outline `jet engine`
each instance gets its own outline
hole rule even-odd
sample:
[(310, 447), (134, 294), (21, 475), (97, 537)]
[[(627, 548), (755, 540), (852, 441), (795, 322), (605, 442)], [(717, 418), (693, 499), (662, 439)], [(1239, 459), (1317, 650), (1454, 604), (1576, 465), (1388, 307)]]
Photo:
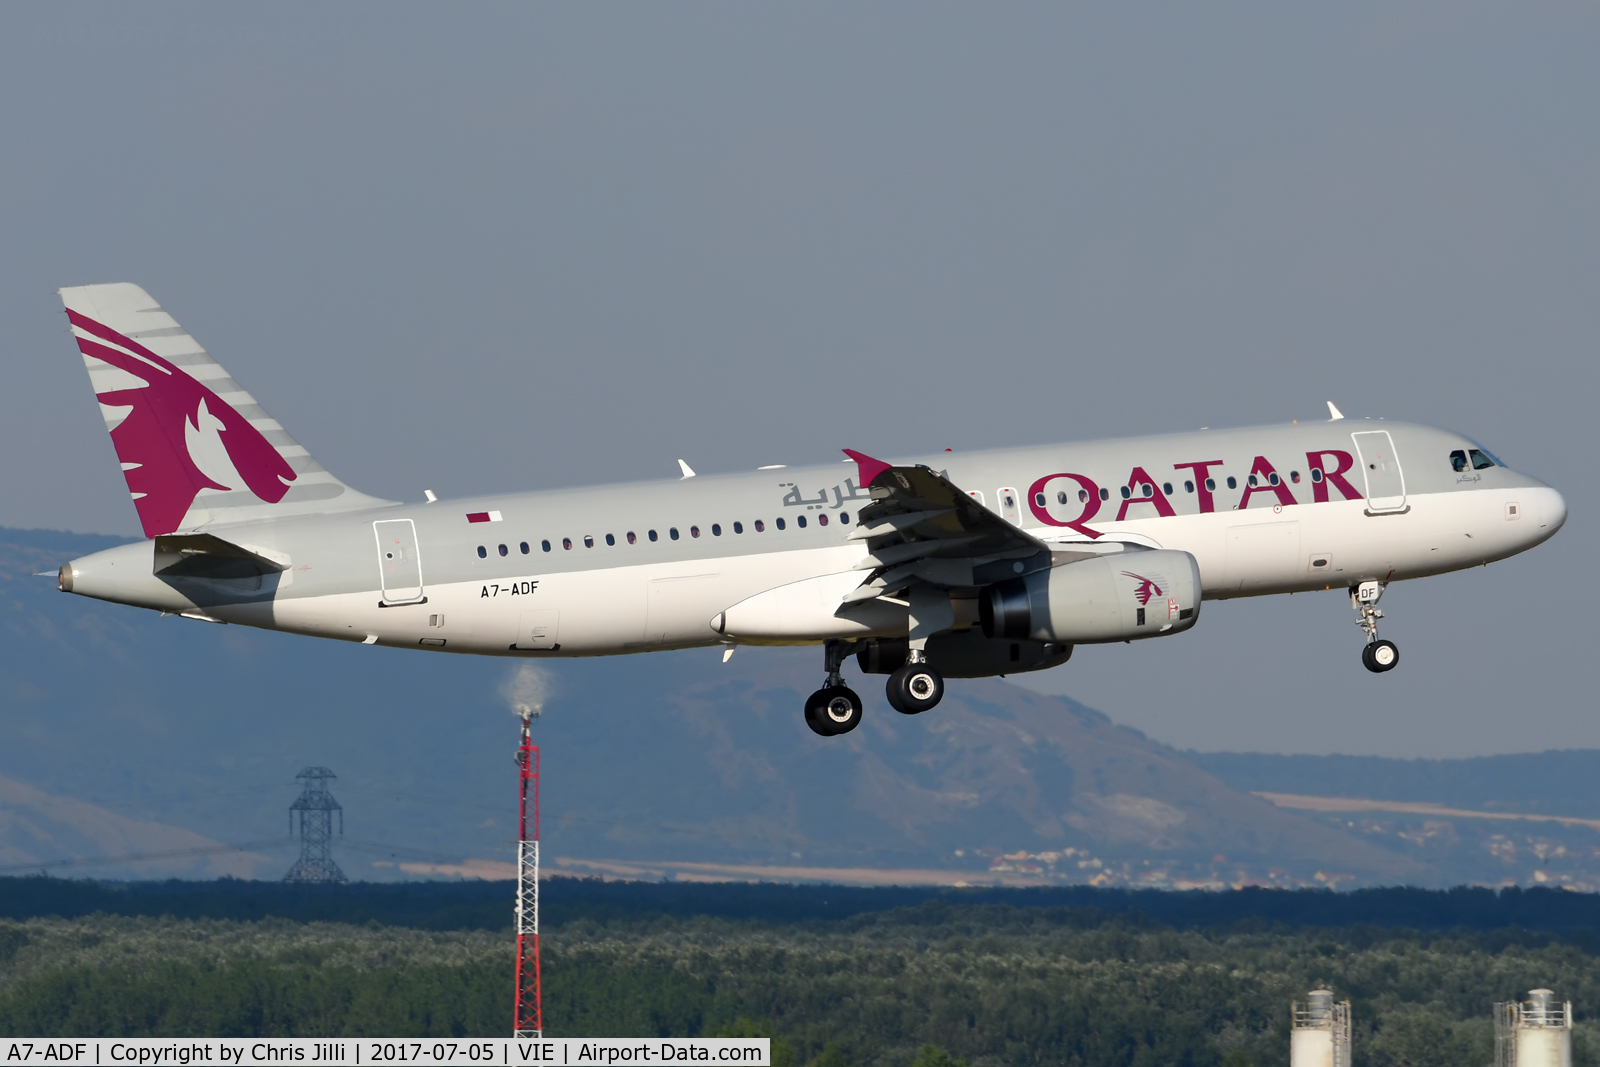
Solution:
[(1197, 562), (1190, 553), (1174, 550), (1143, 550), (1079, 559), (988, 587), (980, 594), (979, 609), (982, 631), (989, 638), (1067, 644), (1124, 641), (1178, 633), (1195, 625), (1201, 603), (1201, 581)]

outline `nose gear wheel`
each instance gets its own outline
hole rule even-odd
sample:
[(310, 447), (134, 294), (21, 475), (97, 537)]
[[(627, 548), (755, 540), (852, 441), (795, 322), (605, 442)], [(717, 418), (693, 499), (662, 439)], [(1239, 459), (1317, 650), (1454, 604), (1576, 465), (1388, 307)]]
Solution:
[(1383, 673), (1393, 669), (1398, 663), (1399, 655), (1397, 647), (1393, 642), (1379, 638), (1377, 620), (1385, 616), (1376, 606), (1384, 591), (1386, 583), (1375, 581), (1366, 581), (1350, 588), (1351, 605), (1357, 612), (1356, 623), (1362, 628), (1368, 640), (1362, 652), (1362, 662), (1367, 669), (1375, 673)]
[(1387, 640), (1377, 640), (1365, 646), (1362, 655), (1362, 661), (1369, 671), (1376, 673), (1382, 673), (1392, 669), (1397, 665), (1399, 656), (1397, 648), (1394, 643)]

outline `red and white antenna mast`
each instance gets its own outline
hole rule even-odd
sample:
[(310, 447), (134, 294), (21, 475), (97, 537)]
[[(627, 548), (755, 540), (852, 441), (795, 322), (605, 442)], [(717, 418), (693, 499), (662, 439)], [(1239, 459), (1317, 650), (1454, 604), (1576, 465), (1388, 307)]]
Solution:
[(518, 753), (520, 792), (518, 875), (516, 910), (517, 953), (514, 1022), (514, 1038), (537, 1038), (542, 1036), (542, 1010), (539, 953), (538, 915), (539, 881), (539, 748), (531, 743), (531, 726), (535, 713), (531, 708), (521, 710), (521, 741)]

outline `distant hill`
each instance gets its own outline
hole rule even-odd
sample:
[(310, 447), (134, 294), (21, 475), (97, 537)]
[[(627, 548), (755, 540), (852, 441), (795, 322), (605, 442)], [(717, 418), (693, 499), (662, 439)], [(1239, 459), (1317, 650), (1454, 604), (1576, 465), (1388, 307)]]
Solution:
[[(869, 701), (864, 726), (844, 738), (820, 739), (804, 726), (799, 709), (822, 675), (818, 650), (740, 648), (728, 664), (713, 650), (543, 663), (553, 694), (536, 729), (544, 757), (544, 855), (552, 870), (626, 878), (847, 880), (865, 883), (1172, 886), (1558, 883), (1573, 888), (1600, 887), (1600, 865), (1589, 828), (1400, 816), (1315, 813), (1278, 807), (1251, 792), (1333, 793), (1334, 774), (1249, 775), (1240, 768), (1272, 768), (1272, 757), (1215, 757), (1175, 751), (1068, 699), (1043, 696), (999, 680), (955, 681), (934, 713), (904, 718), (884, 704), (881, 678), (846, 674)], [(519, 663), (370, 647), (184, 620), (61, 594), (49, 576), (70, 557), (117, 541), (79, 534), (0, 530), (0, 774), (22, 789), (103, 808), (91, 834), (27, 833), (0, 818), (0, 850), (18, 862), (101, 861), (147, 851), (131, 828), (153, 823), (227, 846), (283, 839), (297, 771), (311, 763), (333, 767), (346, 830), (334, 853), (353, 878), (393, 878), (504, 873), (513, 854), (516, 723), (499, 691)], [(156, 869), (127, 862), (71, 869), (96, 876), (149, 877)], [(275, 877), (294, 857), (280, 849), (251, 868), (256, 877)], [(1408, 800), (1446, 801), (1455, 795), (1402, 789)]]
[(134, 819), (83, 801), (50, 795), (16, 780), (0, 776), (0, 874), (40, 870), (47, 864), (58, 874), (84, 873), (75, 866), (80, 860), (113, 857), (141, 857), (123, 860), (118, 866), (136, 868), (146, 876), (253, 877), (274, 862), (257, 853), (232, 849), (192, 831), (147, 820)]
[(1600, 750), (1554, 750), (1545, 752), (1447, 760), (1409, 759), (1337, 755), (1326, 756), (1184, 752), (1185, 758), (1238, 789), (1249, 791), (1432, 802), (1451, 807), (1600, 818)]

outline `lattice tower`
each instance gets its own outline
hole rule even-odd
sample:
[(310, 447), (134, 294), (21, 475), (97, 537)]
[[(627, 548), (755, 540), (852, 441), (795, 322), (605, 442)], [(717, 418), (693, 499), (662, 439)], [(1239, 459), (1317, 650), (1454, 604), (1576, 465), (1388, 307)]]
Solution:
[(302, 793), (290, 807), (290, 833), (295, 833), (295, 819), (298, 812), (301, 849), (299, 858), (284, 877), (284, 882), (303, 883), (343, 884), (349, 880), (331, 857), (334, 814), (339, 813), (339, 833), (342, 834), (342, 807), (330, 793), (326, 784), (337, 776), (326, 767), (308, 767), (300, 772), (295, 778), (306, 781)]
[(514, 1037), (542, 1037), (542, 1008), (539, 954), (539, 794), (540, 752), (530, 741), (533, 715), (530, 710), (521, 714), (521, 742), (518, 752), (520, 798), (519, 811), (518, 879), (516, 903), (517, 952), (514, 1021)]

